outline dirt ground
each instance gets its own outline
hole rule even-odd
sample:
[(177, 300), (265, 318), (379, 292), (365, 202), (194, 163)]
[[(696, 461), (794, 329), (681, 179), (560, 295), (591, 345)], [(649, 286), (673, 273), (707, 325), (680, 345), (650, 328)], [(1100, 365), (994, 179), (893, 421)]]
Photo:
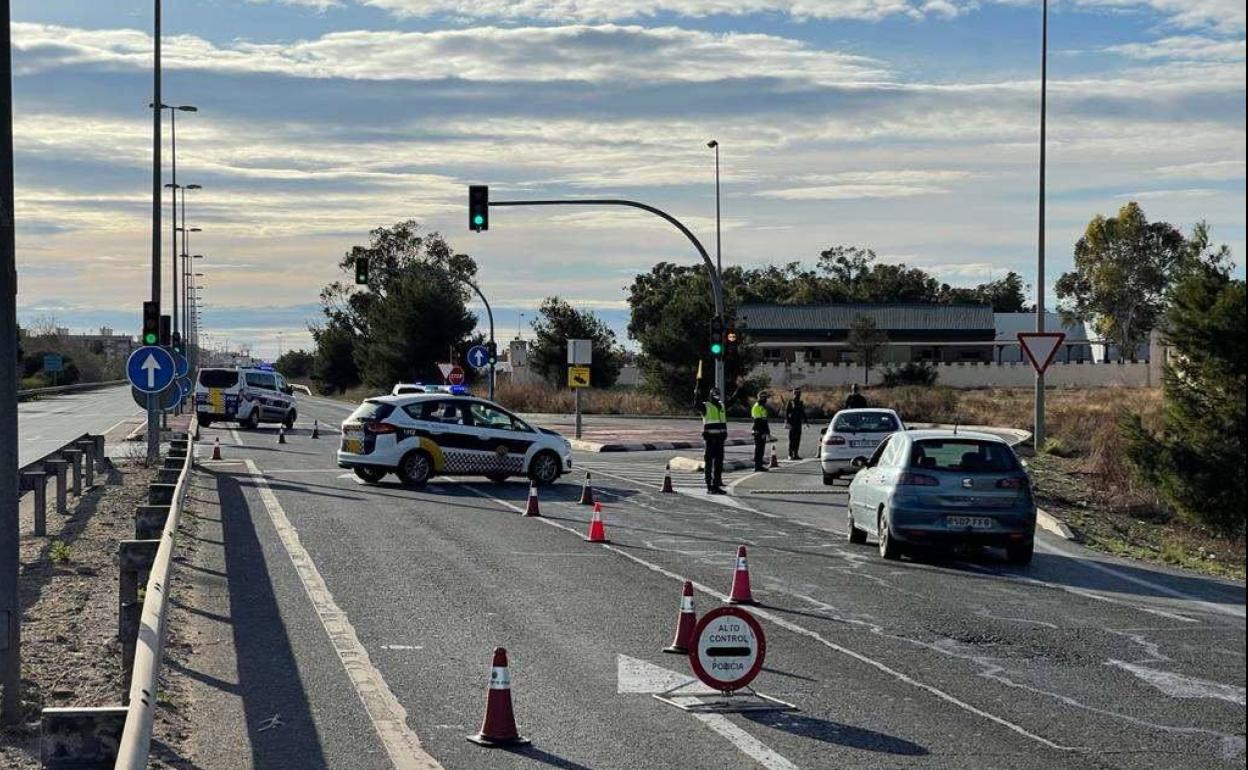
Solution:
[[(120, 705), (123, 697), (121, 651), (117, 637), (118, 541), (134, 538), (133, 515), (135, 506), (146, 501), (146, 486), (154, 473), (136, 461), (119, 460), (97, 485), (69, 503), (70, 515), (60, 516), (50, 504), (47, 537), (34, 538), (32, 502), (28, 494), (21, 505), (20, 592), (23, 611), (22, 630), (24, 723), (0, 732), (0, 768), (23, 770), (39, 767), (38, 747), (40, 710), (47, 707)], [(186, 730), (178, 727), (177, 692), (160, 690), (162, 701), (171, 701), (175, 708), (160, 708), (158, 719), (162, 733), (175, 743)], [(180, 643), (174, 632), (170, 645), (175, 650)]]

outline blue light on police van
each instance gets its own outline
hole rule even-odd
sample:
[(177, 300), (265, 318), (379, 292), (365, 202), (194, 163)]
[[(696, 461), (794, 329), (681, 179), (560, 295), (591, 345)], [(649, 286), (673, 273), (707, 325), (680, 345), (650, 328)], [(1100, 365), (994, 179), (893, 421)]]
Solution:
[(469, 390), (467, 387), (460, 385), (453, 385), (449, 387), (448, 392), (453, 395), (469, 395)]

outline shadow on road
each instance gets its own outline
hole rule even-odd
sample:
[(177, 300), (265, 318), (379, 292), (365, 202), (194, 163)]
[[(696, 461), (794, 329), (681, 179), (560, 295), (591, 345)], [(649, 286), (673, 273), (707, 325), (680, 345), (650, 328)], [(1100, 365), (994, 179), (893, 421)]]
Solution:
[(559, 756), (543, 750), (532, 745), (508, 750), (508, 752), (521, 756), (564, 770), (593, 770), (593, 768)]
[(919, 744), (887, 734), (835, 722), (783, 712), (746, 712), (741, 715), (758, 724), (798, 736), (837, 745), (861, 750), (908, 756), (925, 756), (930, 752)]

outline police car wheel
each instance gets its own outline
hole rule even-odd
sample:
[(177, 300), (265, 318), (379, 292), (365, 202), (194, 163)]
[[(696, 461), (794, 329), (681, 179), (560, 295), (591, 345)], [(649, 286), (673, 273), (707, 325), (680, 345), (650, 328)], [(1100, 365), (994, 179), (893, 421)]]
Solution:
[(251, 430), (255, 430), (259, 428), (260, 422), (260, 411), (258, 407), (253, 409), (248, 418), (242, 423), (242, 427)]
[(397, 475), (403, 484), (409, 486), (422, 486), (426, 484), (433, 473), (432, 462), (428, 455), (421, 451), (412, 451), (403, 457), (397, 469)]
[(296, 410), (291, 409), (287, 414), (283, 423), (286, 429), (293, 429), (296, 421), (297, 415)]
[(385, 476), (386, 471), (378, 468), (366, 467), (357, 467), (352, 469), (357, 478), (369, 483), (375, 483), (381, 480)]
[(530, 465), (529, 477), (539, 486), (551, 484), (557, 480), (561, 471), (560, 459), (551, 452), (540, 452), (533, 459)]
[(508, 477), (506, 474), (490, 474), (486, 476), (489, 480), (497, 484), (505, 483)]
[(201, 428), (206, 428), (211, 426), (212, 420), (209, 418), (200, 417), (198, 421)]

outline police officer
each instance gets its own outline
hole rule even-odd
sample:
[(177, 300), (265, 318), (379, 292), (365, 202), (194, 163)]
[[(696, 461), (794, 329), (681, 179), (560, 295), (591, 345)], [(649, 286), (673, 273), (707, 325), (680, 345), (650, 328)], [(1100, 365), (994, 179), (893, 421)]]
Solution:
[(800, 460), (799, 450), (803, 425), (809, 425), (807, 418), (804, 404), (801, 398), (801, 388), (794, 388), (792, 392), (792, 400), (785, 406), (784, 419), (788, 430), (789, 442), (788, 455), (790, 460)]
[(859, 393), (859, 388), (857, 384), (852, 384), (850, 393), (846, 398), (844, 404), (844, 409), (857, 409), (866, 408), (868, 404), (866, 399), (863, 395)]
[(763, 458), (765, 445), (770, 438), (770, 430), (768, 420), (768, 411), (766, 404), (769, 395), (765, 390), (758, 394), (755, 404), (751, 406), (751, 415), (753, 422), (754, 454), (754, 471), (767, 471)]
[(712, 387), (706, 400), (702, 403), (703, 437), (705, 447), (704, 454), (704, 475), (708, 494), (726, 494), (723, 484), (723, 471), (724, 453), (727, 435), (726, 411), (718, 389)]

